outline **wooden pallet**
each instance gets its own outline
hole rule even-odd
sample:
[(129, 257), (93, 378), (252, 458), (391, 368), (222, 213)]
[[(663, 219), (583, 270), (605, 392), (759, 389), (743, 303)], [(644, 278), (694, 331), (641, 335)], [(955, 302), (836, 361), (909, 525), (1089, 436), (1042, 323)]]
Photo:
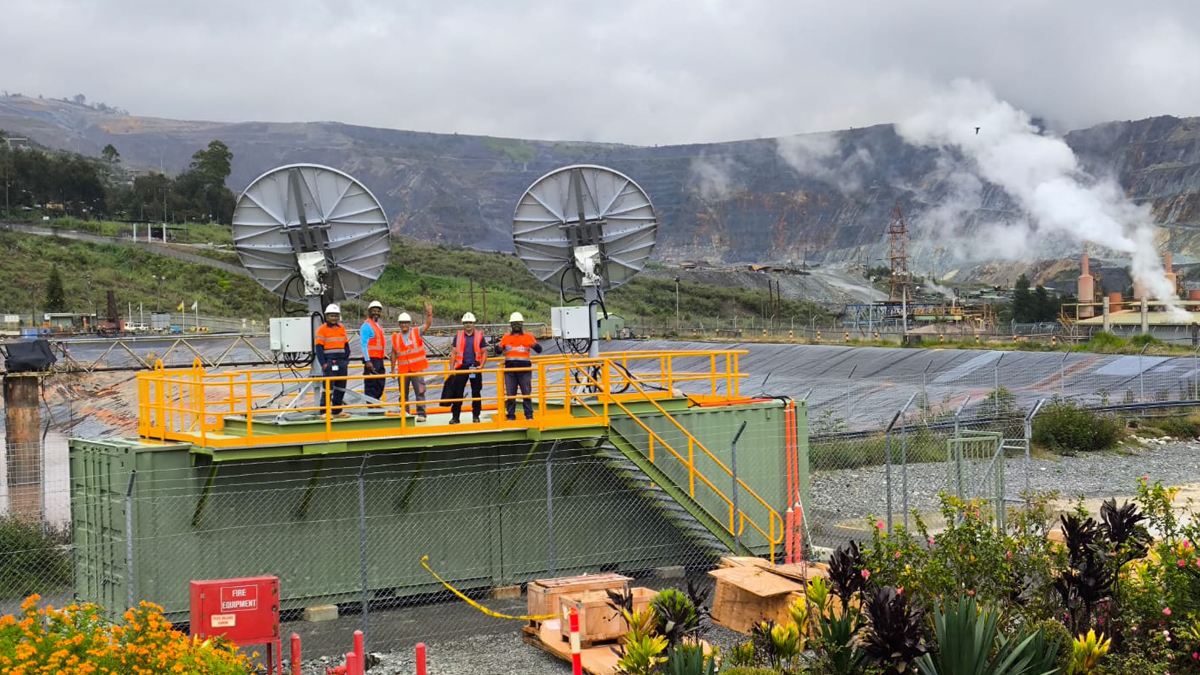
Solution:
[[(543, 621), (538, 628), (524, 626), (522, 638), (524, 642), (570, 663), (572, 656), (569, 642), (562, 640), (560, 620)], [(613, 651), (617, 644), (611, 642), (598, 644), (581, 649), (581, 661), (584, 672), (593, 675), (614, 675), (617, 671), (618, 655)]]

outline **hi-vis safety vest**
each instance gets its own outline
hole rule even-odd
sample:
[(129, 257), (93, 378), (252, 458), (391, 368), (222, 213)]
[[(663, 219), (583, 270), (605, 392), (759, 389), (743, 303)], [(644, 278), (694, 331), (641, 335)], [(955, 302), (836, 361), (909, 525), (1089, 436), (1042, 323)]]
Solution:
[(350, 352), (347, 332), (343, 325), (330, 326), (328, 323), (324, 323), (317, 329), (314, 341), (315, 345), (323, 346), (326, 355), (330, 358), (347, 358)]
[[(463, 364), (465, 352), (466, 335), (465, 330), (460, 330), (454, 342), (454, 347), (452, 365), (452, 369), (459, 369)], [(485, 364), (487, 356), (483, 348), (483, 335), (481, 331), (475, 330), (473, 334), (474, 344), (474, 350), (476, 362), (481, 367)]]
[(375, 320), (368, 318), (365, 323), (371, 326), (372, 331), (372, 335), (367, 344), (367, 357), (383, 359), (386, 355), (386, 344), (384, 332)]
[(532, 335), (525, 333), (518, 335), (510, 333), (501, 337), (500, 346), (504, 348), (504, 357), (506, 361), (520, 361), (527, 362), (531, 361), (531, 349), (536, 340)]
[(392, 338), (392, 347), (396, 357), (396, 371), (401, 373), (420, 372), (428, 368), (428, 362), (424, 345), (418, 328), (412, 327), (408, 333), (408, 340), (402, 332), (394, 332)]

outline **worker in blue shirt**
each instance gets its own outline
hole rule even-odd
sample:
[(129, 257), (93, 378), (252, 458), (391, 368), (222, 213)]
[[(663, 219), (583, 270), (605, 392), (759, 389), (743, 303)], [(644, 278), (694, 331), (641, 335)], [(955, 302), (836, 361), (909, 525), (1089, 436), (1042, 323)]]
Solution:
[(384, 331), (378, 322), (382, 314), (382, 304), (378, 301), (372, 301), (368, 308), (368, 317), (360, 327), (360, 338), (363, 357), (364, 375), (377, 377), (364, 377), (364, 395), (382, 402), (385, 385), (385, 372), (384, 360), (386, 356), (386, 339)]

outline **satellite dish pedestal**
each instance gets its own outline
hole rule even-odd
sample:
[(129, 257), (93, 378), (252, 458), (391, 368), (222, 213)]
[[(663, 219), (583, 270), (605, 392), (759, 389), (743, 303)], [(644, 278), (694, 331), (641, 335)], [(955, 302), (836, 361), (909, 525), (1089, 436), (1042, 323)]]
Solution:
[[(233, 220), (234, 244), (242, 263), (260, 284), (285, 300), (305, 303), (310, 326), (310, 341), (323, 321), (324, 305), (358, 297), (372, 285), (385, 268), (390, 248), (388, 220), (376, 197), (358, 181), (337, 169), (311, 164), (294, 164), (273, 169), (253, 181), (237, 200)], [(315, 389), (315, 408), (323, 405), (320, 382), (310, 382), (286, 388), (270, 401), (295, 394), (285, 408), (295, 407), (308, 391)], [(282, 355), (288, 367), (298, 366), (307, 357), (311, 377), (323, 375), (309, 342), (309, 352)], [(347, 388), (346, 395), (352, 401), (379, 402)]]

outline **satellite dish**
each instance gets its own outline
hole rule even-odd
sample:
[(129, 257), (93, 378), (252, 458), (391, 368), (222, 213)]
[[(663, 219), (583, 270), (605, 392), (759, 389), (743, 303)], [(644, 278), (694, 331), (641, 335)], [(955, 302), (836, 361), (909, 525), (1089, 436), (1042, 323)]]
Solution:
[(233, 237), (236, 250), (243, 265), (263, 287), (289, 300), (316, 303), (357, 298), (375, 282), (384, 270), (390, 248), (388, 220), (379, 202), (367, 188), (347, 174), (329, 167), (311, 164), (294, 164), (273, 169), (254, 180), (238, 199), (233, 216)]
[(554, 170), (535, 181), (521, 197), (514, 214), (513, 242), (518, 256), (536, 277), (566, 293), (578, 294), (613, 289), (628, 281), (643, 269), (655, 246), (658, 225), (650, 199), (644, 190), (630, 178), (612, 169), (594, 165), (573, 165)]

